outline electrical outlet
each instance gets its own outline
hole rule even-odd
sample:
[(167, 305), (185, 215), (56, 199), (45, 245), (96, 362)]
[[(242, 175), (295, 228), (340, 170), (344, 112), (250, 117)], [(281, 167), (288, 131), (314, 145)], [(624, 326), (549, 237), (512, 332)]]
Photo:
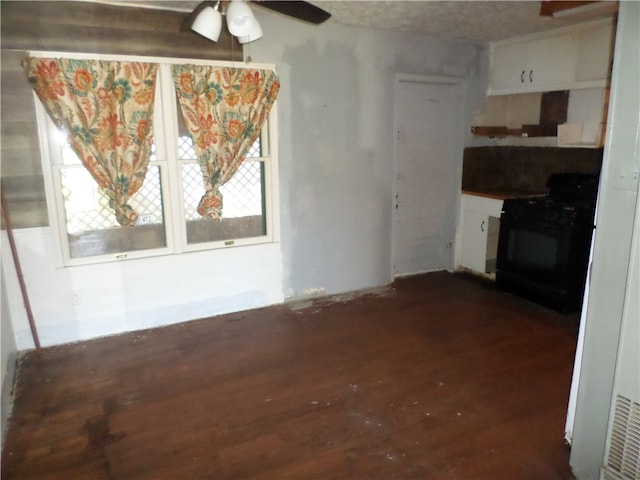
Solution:
[(80, 298), (80, 294), (77, 292), (72, 292), (72, 302), (74, 306), (80, 306), (81, 302)]

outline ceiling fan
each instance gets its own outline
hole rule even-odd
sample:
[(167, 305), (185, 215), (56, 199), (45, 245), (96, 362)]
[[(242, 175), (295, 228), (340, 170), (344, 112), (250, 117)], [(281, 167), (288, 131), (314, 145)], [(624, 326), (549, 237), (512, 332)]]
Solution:
[(322, 23), (330, 18), (331, 14), (320, 8), (306, 1), (281, 0), (250, 0), (263, 7), (288, 16), (317, 25)]
[(187, 17), (183, 23), (183, 30), (193, 30), (213, 41), (218, 41), (222, 24), (221, 18), (223, 13), (227, 16), (227, 25), (230, 33), (238, 38), (240, 43), (247, 43), (262, 37), (262, 31), (260, 26), (248, 5), (249, 2), (296, 19), (317, 25), (322, 23), (331, 17), (331, 14), (307, 1), (297, 0), (220, 0), (216, 1), (202, 1)]

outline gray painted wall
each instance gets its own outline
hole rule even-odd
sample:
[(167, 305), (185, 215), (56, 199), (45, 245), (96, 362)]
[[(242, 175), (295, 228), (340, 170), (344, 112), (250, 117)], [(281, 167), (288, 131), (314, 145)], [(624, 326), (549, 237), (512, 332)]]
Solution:
[(640, 131), (640, 70), (638, 66), (638, 46), (640, 42), (640, 2), (620, 2), (614, 63), (613, 68), (607, 138), (602, 169), (587, 314), (585, 322), (585, 341), (579, 382), (571, 456), (571, 465), (578, 480), (598, 479), (603, 460), (623, 311), (633, 229), (638, 191), (638, 180), (630, 174), (640, 168), (640, 156), (638, 138)]
[[(391, 250), (393, 167), (393, 95), (394, 77), (397, 73), (459, 77), (466, 78), (466, 108), (465, 131), (468, 132), (473, 113), (485, 99), (487, 81), (488, 55), (487, 45), (407, 34), (326, 24), (313, 26), (280, 16), (256, 12), (265, 32), (263, 38), (247, 46), (245, 51), (255, 62), (275, 63), (282, 85), (278, 100), (281, 235), (285, 278), (283, 288), (285, 299), (320, 291), (329, 294), (381, 285), (391, 282)], [(465, 144), (470, 142), (470, 134), (465, 134)]]
[[(487, 45), (328, 24), (317, 27), (275, 14), (257, 12), (265, 30), (265, 37), (245, 48), (256, 62), (276, 63), (283, 85), (278, 101), (279, 147), (280, 243), (248, 249), (234, 249), (243, 264), (235, 266), (232, 250), (217, 250), (186, 256), (99, 265), (100, 276), (94, 270), (56, 268), (51, 229), (20, 229), (19, 249), (43, 252), (46, 262), (39, 261), (37, 256), (25, 254), (22, 267), (30, 280), (29, 288), (43, 346), (150, 327), (279, 302), (287, 298), (313, 293), (339, 293), (382, 285), (391, 282), (391, 251), (393, 167), (393, 105), (394, 77), (399, 73), (463, 78), (467, 88), (464, 132), (469, 132), (470, 120), (481, 102), (485, 101), (488, 61)], [(157, 287), (144, 282), (133, 295), (121, 279), (140, 274), (148, 275), (146, 263), (153, 269), (178, 268), (192, 279), (200, 271), (207, 279), (196, 284), (203, 286), (202, 296), (162, 296), (169, 304), (157, 304)], [(8, 276), (7, 292), (12, 304), (13, 325), (20, 350), (31, 346), (27, 320), (20, 309), (15, 282)], [(107, 310), (94, 307), (104, 278), (113, 279)], [(228, 266), (234, 275), (224, 280), (225, 288), (210, 290)], [(208, 262), (220, 262), (215, 272), (203, 267)], [(243, 266), (251, 272), (253, 284), (246, 281)], [(73, 296), (82, 299), (82, 305), (73, 305)], [(166, 282), (161, 287), (173, 292), (173, 285)], [(461, 171), (462, 148), (458, 167)]]

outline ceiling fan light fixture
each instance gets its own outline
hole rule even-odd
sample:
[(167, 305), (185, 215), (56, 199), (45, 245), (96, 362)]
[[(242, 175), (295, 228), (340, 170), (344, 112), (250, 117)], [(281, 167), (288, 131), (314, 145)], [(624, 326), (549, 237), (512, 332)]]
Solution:
[(261, 27), (257, 21), (254, 28), (248, 35), (244, 36), (237, 37), (240, 44), (244, 44), (252, 42), (259, 39), (263, 36), (263, 32)]
[(231, 0), (227, 8), (226, 15), (227, 26), (230, 33), (237, 37), (243, 37), (250, 36), (253, 31), (255, 31), (256, 27), (261, 30), (258, 22), (249, 6), (242, 0)]
[(215, 6), (216, 7), (209, 6), (203, 9), (198, 15), (193, 22), (191, 29), (202, 36), (217, 43), (220, 36), (222, 28), (222, 15), (218, 9), (219, 5), (219, 1)]

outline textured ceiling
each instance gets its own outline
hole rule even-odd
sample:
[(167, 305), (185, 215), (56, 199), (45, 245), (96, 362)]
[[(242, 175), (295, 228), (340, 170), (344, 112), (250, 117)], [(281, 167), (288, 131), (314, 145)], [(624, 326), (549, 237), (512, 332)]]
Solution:
[[(583, 16), (572, 18), (555, 18), (539, 16), (541, 1), (482, 1), (390, 0), (386, 1), (352, 0), (335, 1), (314, 0), (310, 1), (333, 15), (327, 22), (366, 27), (418, 33), (435, 36), (483, 41), (492, 41), (557, 28), (588, 19)], [(136, 0), (124, 2), (111, 1), (107, 3), (125, 3), (129, 5), (151, 5), (156, 7), (188, 11), (194, 9), (201, 1)], [(269, 10), (260, 8), (263, 12), (273, 13)], [(308, 28), (316, 28), (312, 24)]]
[(443, 37), (450, 37), (489, 41), (501, 39), (567, 25), (568, 21), (539, 16), (540, 1), (410, 1), (392, 0), (390, 1), (337, 1), (317, 2), (318, 6), (330, 12), (337, 22), (341, 23), (387, 29), (414, 32)]

